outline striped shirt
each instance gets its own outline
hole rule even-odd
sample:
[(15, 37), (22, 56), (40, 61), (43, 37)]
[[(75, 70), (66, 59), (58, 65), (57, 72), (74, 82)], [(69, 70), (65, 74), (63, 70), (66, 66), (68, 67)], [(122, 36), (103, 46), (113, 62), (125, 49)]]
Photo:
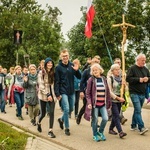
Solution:
[(97, 93), (96, 98), (97, 98), (96, 103), (96, 107), (101, 107), (105, 105), (105, 86), (103, 80), (102, 82), (102, 78), (97, 78), (96, 89), (97, 89)]

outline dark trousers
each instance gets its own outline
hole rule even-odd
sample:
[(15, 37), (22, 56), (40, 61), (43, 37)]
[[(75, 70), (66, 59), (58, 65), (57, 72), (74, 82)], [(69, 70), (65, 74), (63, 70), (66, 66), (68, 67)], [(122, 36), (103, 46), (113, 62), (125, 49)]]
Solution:
[(46, 113), (46, 106), (48, 102), (49, 107), (48, 114), (49, 112), (49, 128), (53, 128), (54, 120), (54, 115), (55, 103), (53, 100), (52, 102), (48, 101), (49, 102), (44, 101), (40, 100), (40, 110), (39, 121), (37, 122), (41, 123), (42, 119), (45, 117)]
[(75, 116), (77, 116), (78, 115), (79, 103), (80, 91), (75, 91)]
[(79, 118), (81, 119), (82, 116), (85, 112), (86, 104), (87, 102), (85, 96), (83, 99), (83, 105), (79, 112), (78, 117)]
[(123, 130), (122, 129), (120, 122), (120, 117), (121, 103), (118, 103), (112, 102), (112, 120), (110, 125), (109, 130), (113, 130), (114, 128), (115, 127), (116, 127), (119, 133)]

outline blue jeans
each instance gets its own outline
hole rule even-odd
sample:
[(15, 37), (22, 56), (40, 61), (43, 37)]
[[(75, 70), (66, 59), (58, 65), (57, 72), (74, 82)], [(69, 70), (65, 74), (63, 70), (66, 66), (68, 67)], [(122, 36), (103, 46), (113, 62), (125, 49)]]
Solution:
[(14, 93), (14, 97), (17, 108), (17, 110), (18, 116), (22, 116), (22, 108), (24, 105), (24, 91), (23, 93), (15, 92)]
[(61, 105), (63, 112), (62, 121), (64, 122), (66, 130), (67, 129), (69, 128), (69, 113), (71, 113), (73, 111), (75, 99), (75, 94), (69, 95), (63, 94), (61, 95), (62, 97), (61, 101)]
[(131, 127), (133, 128), (137, 127), (137, 124), (140, 131), (144, 126), (144, 123), (142, 119), (141, 111), (143, 104), (145, 100), (145, 95), (134, 94), (130, 94), (131, 100), (133, 104), (134, 110), (132, 118), (132, 122)]
[(1, 112), (5, 112), (5, 105), (4, 94), (4, 90), (1, 90), (0, 93), (0, 106)]
[(99, 114), (101, 114), (102, 120), (100, 124), (99, 132), (102, 133), (103, 133), (108, 120), (108, 114), (105, 106), (104, 106), (100, 108), (93, 108), (92, 113), (92, 124), (93, 136), (96, 136), (97, 134), (97, 128), (98, 118)]

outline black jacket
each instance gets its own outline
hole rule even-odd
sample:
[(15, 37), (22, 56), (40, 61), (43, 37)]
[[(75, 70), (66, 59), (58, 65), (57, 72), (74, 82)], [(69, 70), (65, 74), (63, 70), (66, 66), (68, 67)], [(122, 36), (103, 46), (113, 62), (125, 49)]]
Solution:
[(67, 65), (63, 64), (61, 60), (60, 60), (58, 65), (56, 66), (55, 71), (55, 81), (54, 88), (56, 97), (60, 96), (61, 94), (72, 95), (74, 92), (74, 75), (79, 79), (81, 78), (81, 74), (79, 70), (75, 71), (72, 67), (73, 65), (74, 64), (69, 61)]
[(136, 65), (131, 66), (128, 70), (126, 80), (128, 83), (129, 81), (129, 90), (130, 94), (140, 94), (145, 95), (146, 91), (147, 83), (143, 82), (145, 83), (140, 83), (140, 78), (147, 77), (149, 78), (148, 82), (150, 82), (150, 75), (149, 71), (145, 66), (143, 67), (139, 67)]

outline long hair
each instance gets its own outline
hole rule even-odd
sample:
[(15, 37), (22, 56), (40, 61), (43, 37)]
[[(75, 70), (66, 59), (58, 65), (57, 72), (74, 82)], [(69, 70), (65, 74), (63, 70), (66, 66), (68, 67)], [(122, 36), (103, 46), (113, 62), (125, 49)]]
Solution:
[(49, 84), (53, 84), (54, 82), (54, 63), (52, 67), (49, 72), (47, 69), (47, 68), (46, 66), (45, 71), (43, 70), (42, 69), (43, 79), (44, 79), (45, 72), (46, 70), (46, 72), (48, 75), (48, 80)]

